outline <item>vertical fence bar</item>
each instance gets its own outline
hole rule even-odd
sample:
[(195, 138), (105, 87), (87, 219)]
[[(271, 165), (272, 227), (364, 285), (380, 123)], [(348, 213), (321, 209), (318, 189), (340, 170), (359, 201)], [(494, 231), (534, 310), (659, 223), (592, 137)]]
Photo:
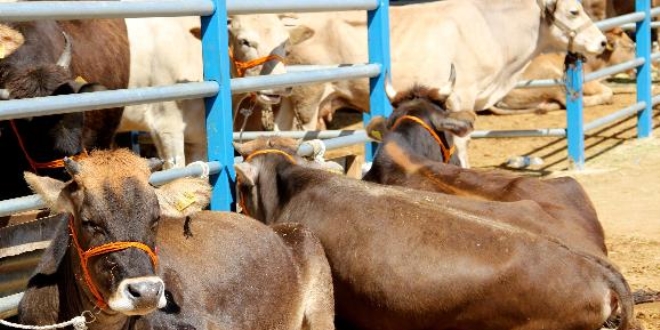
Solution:
[(583, 83), (582, 68), (582, 61), (578, 55), (574, 54), (568, 53), (566, 57), (566, 79), (565, 83), (566, 91), (567, 125), (568, 155), (570, 167), (581, 171), (584, 167), (585, 159), (584, 127), (583, 110), (583, 92), (582, 87)]
[(636, 11), (645, 13), (645, 18), (641, 21), (637, 22), (636, 35), (636, 57), (645, 59), (645, 63), (637, 68), (637, 102), (645, 102), (645, 108), (637, 114), (637, 128), (638, 138), (650, 137), (652, 133), (652, 87), (651, 64), (651, 29), (650, 0), (636, 0)]
[[(370, 78), (370, 114), (364, 114), (363, 118), (365, 125), (370, 121), (373, 116), (389, 116), (392, 110), (385, 91), (385, 82), (390, 76), (390, 49), (389, 26), (389, 0), (379, 0), (379, 4), (376, 9), (368, 11), (368, 41), (369, 63), (379, 63), (381, 66), (381, 73), (376, 77)], [(367, 161), (371, 161), (378, 145), (374, 143), (367, 143), (365, 147), (365, 157)]]
[(232, 123), (231, 99), (228, 44), (226, 0), (212, 0), (215, 6), (214, 14), (201, 17), (202, 39), (203, 71), (205, 80), (218, 82), (220, 88), (218, 94), (205, 100), (206, 110), (207, 144), (208, 160), (219, 161), (222, 167), (220, 173), (210, 178), (213, 189), (210, 207), (213, 210), (221, 210), (228, 211), (232, 209), (234, 200), (233, 195), (233, 181), (235, 177), (233, 166), (234, 162), (232, 143), (233, 128)]

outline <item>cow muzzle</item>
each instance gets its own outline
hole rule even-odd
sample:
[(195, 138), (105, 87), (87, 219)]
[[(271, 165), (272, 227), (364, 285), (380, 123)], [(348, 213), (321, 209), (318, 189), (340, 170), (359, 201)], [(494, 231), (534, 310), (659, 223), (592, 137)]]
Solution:
[(128, 315), (145, 315), (159, 308), (163, 308), (166, 304), (165, 291), (165, 285), (161, 278), (156, 276), (149, 276), (145, 277), (132, 278), (121, 281), (115, 292), (108, 300), (108, 306), (113, 310)]
[(279, 104), (283, 97), (289, 97), (292, 93), (292, 87), (287, 88), (272, 90), (262, 90), (255, 93), (255, 97), (258, 102), (267, 105), (272, 105)]

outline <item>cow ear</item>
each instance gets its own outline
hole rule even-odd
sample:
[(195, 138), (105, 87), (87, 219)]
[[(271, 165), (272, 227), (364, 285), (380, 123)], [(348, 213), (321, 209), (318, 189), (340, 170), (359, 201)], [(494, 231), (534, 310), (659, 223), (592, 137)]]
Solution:
[(64, 190), (66, 183), (49, 177), (42, 177), (30, 172), (24, 172), (24, 178), (34, 193), (40, 196), (53, 211), (64, 211), (62, 210), (57, 210), (57, 203), (63, 190)]
[(155, 189), (161, 211), (161, 215), (167, 218), (184, 218), (202, 210), (209, 205), (211, 196), (211, 187), (207, 179), (195, 178), (180, 178)]
[(368, 124), (365, 130), (369, 138), (378, 142), (381, 142), (384, 136), (387, 131), (386, 123), (386, 119), (382, 116), (374, 116)]
[(195, 28), (191, 28), (189, 31), (194, 37), (200, 40), (202, 39), (201, 32), (201, 28), (199, 27), (193, 27)]
[(258, 176), (258, 172), (257, 168), (250, 164), (251, 163), (243, 162), (242, 163), (238, 163), (234, 165), (235, 171), (236, 171), (237, 179), (242, 184), (249, 186), (255, 186)]
[(447, 112), (443, 113), (437, 112), (433, 114), (431, 119), (435, 129), (438, 131), (448, 131), (457, 136), (464, 137), (473, 131), (474, 127), (474, 122), (476, 119), (476, 114), (472, 111), (460, 111), (458, 112)]
[(291, 45), (296, 45), (311, 38), (316, 33), (313, 29), (309, 27), (304, 25), (301, 25), (294, 28), (289, 31), (290, 38), (289, 38)]
[(70, 243), (70, 235), (68, 227), (69, 215), (67, 214), (59, 214), (60, 219), (55, 234), (48, 247), (42, 254), (40, 261), (35, 270), (31, 278), (28, 287), (33, 281), (37, 281), (36, 277), (40, 275), (52, 275), (56, 273), (62, 261), (68, 250)]

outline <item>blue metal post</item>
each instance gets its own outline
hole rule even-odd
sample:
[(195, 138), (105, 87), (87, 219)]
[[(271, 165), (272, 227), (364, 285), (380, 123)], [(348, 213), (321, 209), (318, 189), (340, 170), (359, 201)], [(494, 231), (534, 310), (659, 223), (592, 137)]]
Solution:
[(645, 13), (645, 18), (637, 23), (636, 34), (636, 57), (645, 59), (645, 63), (637, 68), (637, 102), (645, 102), (645, 108), (636, 115), (638, 119), (637, 124), (638, 138), (650, 137), (652, 133), (652, 91), (651, 60), (651, 29), (650, 0), (636, 0), (636, 11)]
[(583, 105), (583, 88), (582, 61), (578, 55), (569, 53), (566, 57), (566, 82), (565, 80), (566, 92), (567, 123), (568, 156), (571, 169), (583, 170), (585, 161), (585, 155)]
[(233, 195), (233, 182), (235, 175), (233, 167), (234, 161), (232, 143), (232, 137), (233, 131), (232, 120), (230, 81), (227, 20), (227, 13), (225, 0), (212, 0), (216, 8), (212, 15), (201, 17), (202, 39), (202, 50), (205, 80), (218, 82), (220, 88), (217, 96), (205, 98), (206, 110), (206, 120), (208, 148), (208, 161), (218, 161), (222, 166), (219, 174), (210, 177), (213, 187), (213, 192), (210, 206), (211, 210), (221, 210), (228, 211), (232, 209), (234, 200)]
[[(385, 81), (390, 77), (390, 64), (389, 1), (387, 0), (379, 0), (379, 4), (376, 9), (368, 11), (368, 39), (369, 63), (377, 63), (381, 65), (381, 69), (380, 74), (376, 77), (370, 78), (370, 113), (363, 116), (363, 120), (366, 126), (373, 116), (388, 116), (393, 112), (385, 91)], [(367, 161), (372, 161), (377, 145), (373, 143), (367, 143), (365, 147), (365, 157)]]

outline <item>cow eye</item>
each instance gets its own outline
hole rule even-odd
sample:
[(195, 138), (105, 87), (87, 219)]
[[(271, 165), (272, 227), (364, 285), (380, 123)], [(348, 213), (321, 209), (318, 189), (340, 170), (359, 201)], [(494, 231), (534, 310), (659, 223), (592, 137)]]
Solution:
[(579, 16), (580, 12), (579, 9), (571, 9), (569, 12), (571, 16), (575, 17)]
[(242, 45), (240, 46), (251, 47), (251, 44), (249, 40), (245, 39), (239, 39), (239, 43)]
[(88, 220), (84, 219), (83, 222), (84, 226), (90, 231), (93, 233), (104, 233), (105, 231), (105, 229), (101, 226), (98, 224)]
[(151, 227), (152, 230), (156, 230), (157, 227), (160, 221), (160, 218), (157, 218), (152, 222)]

